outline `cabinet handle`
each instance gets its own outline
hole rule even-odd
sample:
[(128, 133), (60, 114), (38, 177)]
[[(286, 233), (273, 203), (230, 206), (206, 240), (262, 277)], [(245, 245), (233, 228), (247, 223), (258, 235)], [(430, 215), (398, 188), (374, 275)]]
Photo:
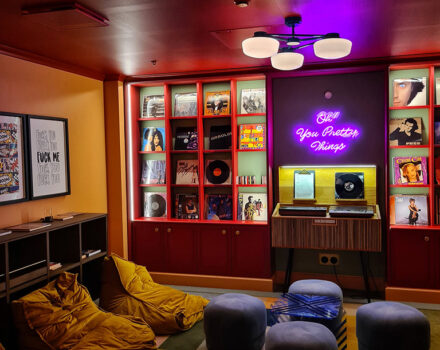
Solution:
[(167, 232), (171, 232), (172, 230), (172, 228), (168, 228), (167, 231)]
[(224, 228), (221, 232), (222, 235), (226, 235), (226, 231), (227, 232)]
[(240, 231), (238, 230), (236, 231), (235, 232), (236, 237), (237, 236), (240, 235)]
[(430, 237), (428, 236), (424, 236), (424, 240), (425, 242), (429, 242), (430, 241)]
[(159, 228), (157, 227), (155, 227), (154, 231), (157, 232), (159, 232)]

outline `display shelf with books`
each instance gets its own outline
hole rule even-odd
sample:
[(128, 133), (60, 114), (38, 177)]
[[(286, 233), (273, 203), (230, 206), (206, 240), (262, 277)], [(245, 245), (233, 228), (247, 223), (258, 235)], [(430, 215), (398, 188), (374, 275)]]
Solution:
[[(230, 226), (241, 225), (258, 227), (258, 234), (262, 242), (269, 242), (270, 228), (270, 221), (267, 216), (262, 220), (254, 220), (249, 216), (237, 215), (239, 196), (245, 189), (265, 196), (267, 210), (271, 210), (272, 189), (271, 184), (261, 182), (262, 176), (267, 177), (268, 167), (268, 149), (265, 135), (267, 123), (266, 112), (265, 79), (263, 75), (237, 76), (163, 81), (160, 86), (156, 83), (138, 81), (127, 84), (127, 98), (131, 99), (127, 122), (127, 146), (130, 156), (127, 176), (130, 180), (129, 212), (130, 214), (133, 260), (142, 261), (141, 252), (145, 247), (134, 246), (136, 241), (143, 240), (148, 228), (152, 226), (160, 230), (170, 227), (173, 233), (180, 229), (191, 237), (190, 242), (196, 241), (196, 247), (205, 227), (215, 225), (228, 225), (227, 236), (232, 233)], [(159, 95), (162, 91), (164, 95), (164, 121), (149, 120), (140, 122), (136, 120), (143, 112), (143, 104), (136, 101), (147, 96)], [(166, 182), (160, 186), (142, 180), (143, 161), (152, 160), (165, 160), (166, 168), (165, 172)], [(155, 151), (144, 155), (138, 152), (146, 148), (143, 136), (146, 128), (164, 128), (165, 147), (162, 154)], [(246, 141), (247, 152), (241, 152), (239, 145), (240, 125), (254, 125), (250, 130), (264, 131), (263, 137), (254, 136)], [(208, 202), (214, 196), (228, 196), (228, 209), (232, 214), (225, 217), (222, 213), (212, 213), (218, 205)], [(164, 246), (173, 246), (176, 242), (167, 241), (175, 235), (169, 234), (157, 240), (151, 232), (151, 239), (159, 245), (155, 251), (167, 255)], [(253, 183), (235, 184), (234, 179), (239, 175), (253, 177), (257, 180)], [(184, 211), (186, 202), (191, 198), (197, 210), (196, 214)], [(164, 261), (159, 269), (170, 272), (176, 272), (166, 266), (168, 262)], [(191, 236), (187, 231), (187, 224), (193, 224)], [(270, 250), (270, 242), (267, 246), (262, 244), (263, 249)], [(208, 211), (210, 218), (223, 217), (219, 220), (208, 219)], [(269, 268), (264, 269), (264, 276), (268, 275)], [(262, 274), (254, 272), (255, 278)], [(198, 252), (196, 259), (202, 259)]]

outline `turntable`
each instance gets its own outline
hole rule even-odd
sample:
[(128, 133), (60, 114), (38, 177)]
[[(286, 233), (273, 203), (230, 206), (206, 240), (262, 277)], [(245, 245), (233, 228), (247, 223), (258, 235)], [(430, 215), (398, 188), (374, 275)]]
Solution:
[(329, 209), (329, 215), (332, 217), (339, 217), (370, 218), (374, 216), (374, 212), (372, 208), (367, 206), (330, 206)]

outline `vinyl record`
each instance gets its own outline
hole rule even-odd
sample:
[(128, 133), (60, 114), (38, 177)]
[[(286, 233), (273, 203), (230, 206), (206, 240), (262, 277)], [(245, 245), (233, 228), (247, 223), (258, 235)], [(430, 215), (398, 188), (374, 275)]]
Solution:
[(363, 173), (335, 173), (335, 183), (336, 199), (360, 199), (364, 198), (364, 194)]
[(148, 199), (148, 201), (146, 204), (146, 211), (148, 215), (145, 216), (147, 217), (161, 217), (165, 214), (166, 210), (166, 202), (164, 198), (161, 195), (157, 194), (151, 194)]
[(206, 177), (210, 183), (215, 184), (221, 184), (227, 181), (230, 175), (230, 169), (229, 167), (224, 161), (220, 160), (215, 160), (210, 163), (209, 164), (206, 169)]

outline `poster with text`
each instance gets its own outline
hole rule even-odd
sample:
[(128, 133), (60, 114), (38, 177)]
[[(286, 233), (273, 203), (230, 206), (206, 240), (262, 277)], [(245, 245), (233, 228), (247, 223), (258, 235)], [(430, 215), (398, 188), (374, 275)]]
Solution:
[(67, 120), (59, 118), (29, 117), (30, 153), (32, 177), (31, 183), (32, 187), (32, 198), (39, 198), (56, 196), (70, 194), (69, 169), (67, 126)]

